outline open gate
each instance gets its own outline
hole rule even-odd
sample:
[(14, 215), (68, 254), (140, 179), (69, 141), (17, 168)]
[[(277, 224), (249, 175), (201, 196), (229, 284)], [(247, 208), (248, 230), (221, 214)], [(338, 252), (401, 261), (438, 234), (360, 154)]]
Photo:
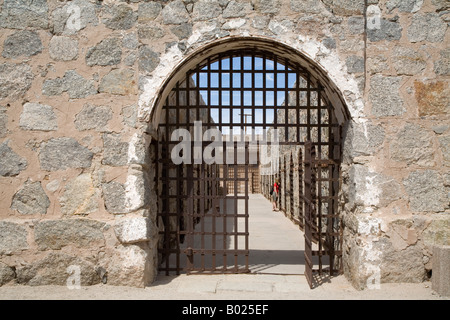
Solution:
[[(159, 234), (159, 270), (165, 274), (186, 272), (191, 273), (240, 273), (249, 271), (248, 195), (250, 178), (249, 171), (254, 146), (250, 141), (261, 139), (268, 141), (268, 136), (277, 134), (284, 171), (282, 177), (285, 184), (289, 183), (290, 190), (283, 199), (284, 210), (290, 210), (292, 217), (305, 232), (307, 278), (312, 288), (315, 275), (332, 274), (341, 271), (341, 224), (337, 208), (338, 201), (341, 128), (334, 114), (333, 107), (324, 93), (324, 87), (304, 67), (284, 57), (253, 47), (248, 49), (231, 50), (210, 56), (191, 69), (175, 84), (167, 98), (161, 112), (155, 156), (158, 201), (157, 205)], [(266, 194), (275, 177), (281, 177), (280, 172), (260, 178), (262, 192)], [(220, 136), (205, 142), (201, 138), (210, 130), (218, 130)], [(294, 191), (294, 179), (299, 179), (297, 197)], [(218, 148), (213, 152), (209, 149), (213, 140)], [(205, 161), (205, 152), (211, 156), (215, 161)], [(184, 161), (173, 162), (174, 154)], [(237, 140), (234, 134), (235, 129), (241, 130)], [(300, 174), (293, 174), (294, 167)], [(181, 141), (185, 148), (179, 148)]]
[(302, 196), (304, 203), (304, 208), (305, 266), (305, 276), (311, 289), (317, 286), (327, 277), (331, 277), (342, 272), (342, 222), (337, 210), (337, 190), (339, 183), (338, 164), (333, 160), (323, 160), (317, 159), (315, 148), (311, 142), (305, 143), (304, 166), (304, 192)]

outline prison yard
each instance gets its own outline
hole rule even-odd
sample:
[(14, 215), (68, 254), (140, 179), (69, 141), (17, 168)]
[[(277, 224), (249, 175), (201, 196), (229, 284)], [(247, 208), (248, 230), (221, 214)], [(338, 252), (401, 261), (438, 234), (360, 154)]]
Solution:
[[(447, 0), (174, 0), (162, 1), (138, 0), (0, 0), (0, 299), (181, 299), (267, 299), (447, 299), (450, 295), (450, 135), (449, 40), (450, 4)], [(186, 304), (187, 312), (199, 311)]]

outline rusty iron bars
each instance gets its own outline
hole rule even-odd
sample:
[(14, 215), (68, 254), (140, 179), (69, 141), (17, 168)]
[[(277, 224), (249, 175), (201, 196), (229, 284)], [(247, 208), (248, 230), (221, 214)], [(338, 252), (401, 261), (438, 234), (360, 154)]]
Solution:
[[(311, 141), (311, 146), (317, 153), (311, 163), (317, 172), (317, 183), (313, 186), (318, 192), (314, 211), (308, 218), (311, 242), (318, 242), (319, 269), (323, 271), (323, 251), (330, 256), (331, 272), (338, 270), (339, 251), (331, 249), (339, 246), (338, 226), (337, 201), (340, 154), (340, 127), (333, 114), (333, 107), (323, 93), (323, 86), (301, 66), (267, 51), (259, 51), (256, 47), (244, 50), (230, 51), (209, 57), (187, 72), (183, 80), (178, 81), (165, 101), (158, 130), (158, 143), (156, 147), (156, 162), (158, 205), (158, 225), (160, 230), (159, 253), (159, 270), (167, 274), (174, 272), (205, 273), (248, 272), (249, 257), (248, 208), (249, 186), (260, 185), (260, 191), (267, 196), (275, 178), (281, 178), (280, 171), (270, 175), (263, 175), (255, 182), (250, 170), (248, 140), (267, 139), (269, 132), (279, 130), (281, 151), (285, 156), (283, 181), (285, 193), (288, 180), (292, 190), (294, 183), (293, 167), (298, 171), (298, 201), (294, 202), (294, 191), (290, 192), (290, 199), (284, 197), (284, 207), (306, 233), (307, 227), (306, 219), (307, 183), (305, 152), (306, 141)], [(171, 160), (171, 152), (178, 141), (171, 141), (171, 135), (175, 129), (185, 129), (192, 134), (196, 120), (202, 122), (202, 133), (209, 129), (219, 129), (223, 134), (222, 154), (218, 156), (225, 164), (194, 163), (195, 152), (203, 153), (209, 142), (198, 145), (191, 140), (191, 163), (175, 165)], [(232, 137), (235, 129), (242, 129), (241, 135), (245, 148)], [(237, 164), (237, 154), (244, 150), (245, 162)], [(232, 151), (234, 162), (226, 163), (228, 151)], [(233, 141), (231, 149), (226, 143), (227, 139)], [(295, 166), (292, 159), (299, 159)], [(329, 165), (325, 171), (323, 164)]]
[[(223, 170), (228, 169), (228, 175), (233, 177), (235, 170), (237, 170), (239, 178), (245, 178), (245, 171), (248, 170), (249, 182), (249, 193), (261, 193), (260, 188), (260, 177), (259, 166), (255, 165), (240, 165), (227, 165), (229, 166), (222, 165), (220, 171), (223, 176)], [(233, 194), (234, 192), (234, 181), (229, 181), (226, 185), (226, 189), (228, 193)], [(245, 181), (241, 181), (237, 184), (238, 188), (238, 193), (243, 193), (245, 186)]]
[[(211, 189), (211, 207), (200, 207), (200, 212), (195, 212), (191, 204), (186, 213), (187, 217), (193, 217), (187, 221), (193, 221), (198, 217), (198, 226), (188, 225), (185, 232), (187, 239), (187, 246), (184, 251), (188, 259), (186, 270), (189, 274), (198, 273), (245, 273), (249, 271), (248, 262), (249, 249), (248, 236), (248, 171), (244, 172), (244, 177), (240, 178), (238, 174), (238, 170), (234, 170), (232, 174), (228, 174), (229, 170), (224, 170), (224, 175), (220, 176), (219, 166), (215, 166), (210, 177)], [(225, 193), (226, 188), (217, 189), (220, 185), (225, 186), (230, 182), (234, 183), (233, 194)], [(240, 195), (238, 185), (241, 181), (245, 183), (244, 192)], [(207, 181), (200, 172), (200, 182)], [(194, 180), (192, 173), (188, 177), (188, 181)], [(234, 149), (237, 150), (237, 144), (234, 144)], [(245, 148), (248, 149), (248, 143)]]
[[(290, 213), (290, 217), (293, 221), (294, 220), (295, 212), (295, 201), (294, 197), (295, 193), (294, 176), (294, 172), (295, 168), (294, 167), (293, 156), (294, 155), (290, 154), (289, 159), (289, 169), (290, 167), (289, 174), (289, 195), (288, 197), (289, 201), (289, 205), (288, 212)], [(288, 190), (286, 185), (286, 191)]]
[(304, 252), (305, 260), (305, 276), (308, 283), (311, 288), (313, 287), (313, 261), (312, 257), (313, 237), (313, 233), (317, 226), (315, 225), (313, 216), (315, 209), (314, 207), (315, 203), (315, 176), (313, 173), (313, 165), (312, 160), (315, 155), (314, 150), (311, 145), (311, 143), (306, 143), (305, 146), (304, 173), (305, 176), (304, 181), (304, 194), (303, 201), (305, 210), (304, 213), (304, 228), (305, 248)]
[(317, 158), (315, 148), (309, 141), (305, 146), (304, 171), (304, 191), (303, 193), (304, 209), (305, 263), (305, 276), (311, 288), (318, 286), (325, 278), (334, 276), (342, 272), (342, 237), (343, 227), (341, 218), (337, 210), (337, 190), (339, 183), (338, 164), (333, 160), (325, 160)]

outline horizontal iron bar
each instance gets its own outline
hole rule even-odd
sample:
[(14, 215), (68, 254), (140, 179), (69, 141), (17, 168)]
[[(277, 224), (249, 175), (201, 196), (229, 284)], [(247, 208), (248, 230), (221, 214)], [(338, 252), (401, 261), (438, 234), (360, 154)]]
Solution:
[(330, 250), (324, 250), (320, 251), (316, 250), (313, 250), (312, 253), (313, 256), (329, 256), (331, 255), (341, 257), (342, 255), (342, 251), (338, 250), (330, 252), (332, 251)]
[[(209, 122), (202, 122), (202, 127), (211, 127), (213, 128), (227, 126), (225, 127), (239, 128), (262, 127), (265, 129), (273, 129), (289, 127), (296, 128), (335, 128), (339, 127), (339, 124), (329, 123), (312, 124), (296, 123), (285, 123), (281, 122), (269, 124), (266, 124), (262, 122), (252, 122), (244, 124), (240, 122), (219, 122), (215, 123)], [(171, 123), (162, 123), (158, 126), (162, 128), (171, 127), (176, 128), (193, 127), (193, 123), (177, 123), (179, 124)], [(302, 145), (306, 142), (296, 141), (296, 144)], [(216, 109), (220, 106), (209, 106), (213, 109)], [(167, 144), (172, 141), (165, 141), (162, 143)], [(331, 141), (323, 141), (321, 142), (334, 143)], [(247, 109), (249, 108), (244, 106), (243, 108)], [(242, 107), (234, 107), (239, 109)], [(313, 142), (314, 144), (317, 142)]]
[(233, 274), (238, 273), (236, 274), (243, 273), (250, 273), (250, 271), (248, 267), (244, 267), (238, 268), (231, 267), (226, 269), (222, 268), (203, 269), (201, 268), (188, 269), (187, 271), (190, 275), (194, 275), (198, 274), (201, 275), (205, 275), (212, 274), (210, 275), (217, 274)]
[(247, 249), (240, 249), (236, 250), (230, 249), (198, 249), (192, 248), (192, 253), (195, 254), (199, 254), (203, 255), (205, 254), (224, 255), (231, 256), (229, 257), (236, 256), (245, 256), (249, 255), (250, 251)]
[(204, 232), (196, 231), (192, 232), (186, 231), (180, 231), (180, 235), (188, 235), (188, 234), (192, 235), (211, 236), (209, 235), (220, 236), (227, 236), (231, 235), (236, 236), (247, 236), (250, 234), (247, 232)]

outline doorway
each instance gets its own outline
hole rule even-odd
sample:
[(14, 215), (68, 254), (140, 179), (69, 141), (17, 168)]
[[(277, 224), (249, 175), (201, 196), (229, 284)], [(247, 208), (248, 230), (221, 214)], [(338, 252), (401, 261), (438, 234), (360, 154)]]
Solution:
[(161, 109), (157, 133), (156, 159), (159, 239), (159, 271), (166, 273), (250, 273), (252, 254), (249, 245), (250, 228), (249, 224), (250, 200), (259, 194), (270, 200), (270, 187), (277, 178), (283, 185), (277, 205), (289, 219), (305, 232), (305, 274), (341, 272), (342, 225), (338, 210), (338, 193), (340, 185), (341, 127), (321, 82), (303, 66), (289, 58), (255, 46), (211, 54), (184, 73), (171, 89)]

